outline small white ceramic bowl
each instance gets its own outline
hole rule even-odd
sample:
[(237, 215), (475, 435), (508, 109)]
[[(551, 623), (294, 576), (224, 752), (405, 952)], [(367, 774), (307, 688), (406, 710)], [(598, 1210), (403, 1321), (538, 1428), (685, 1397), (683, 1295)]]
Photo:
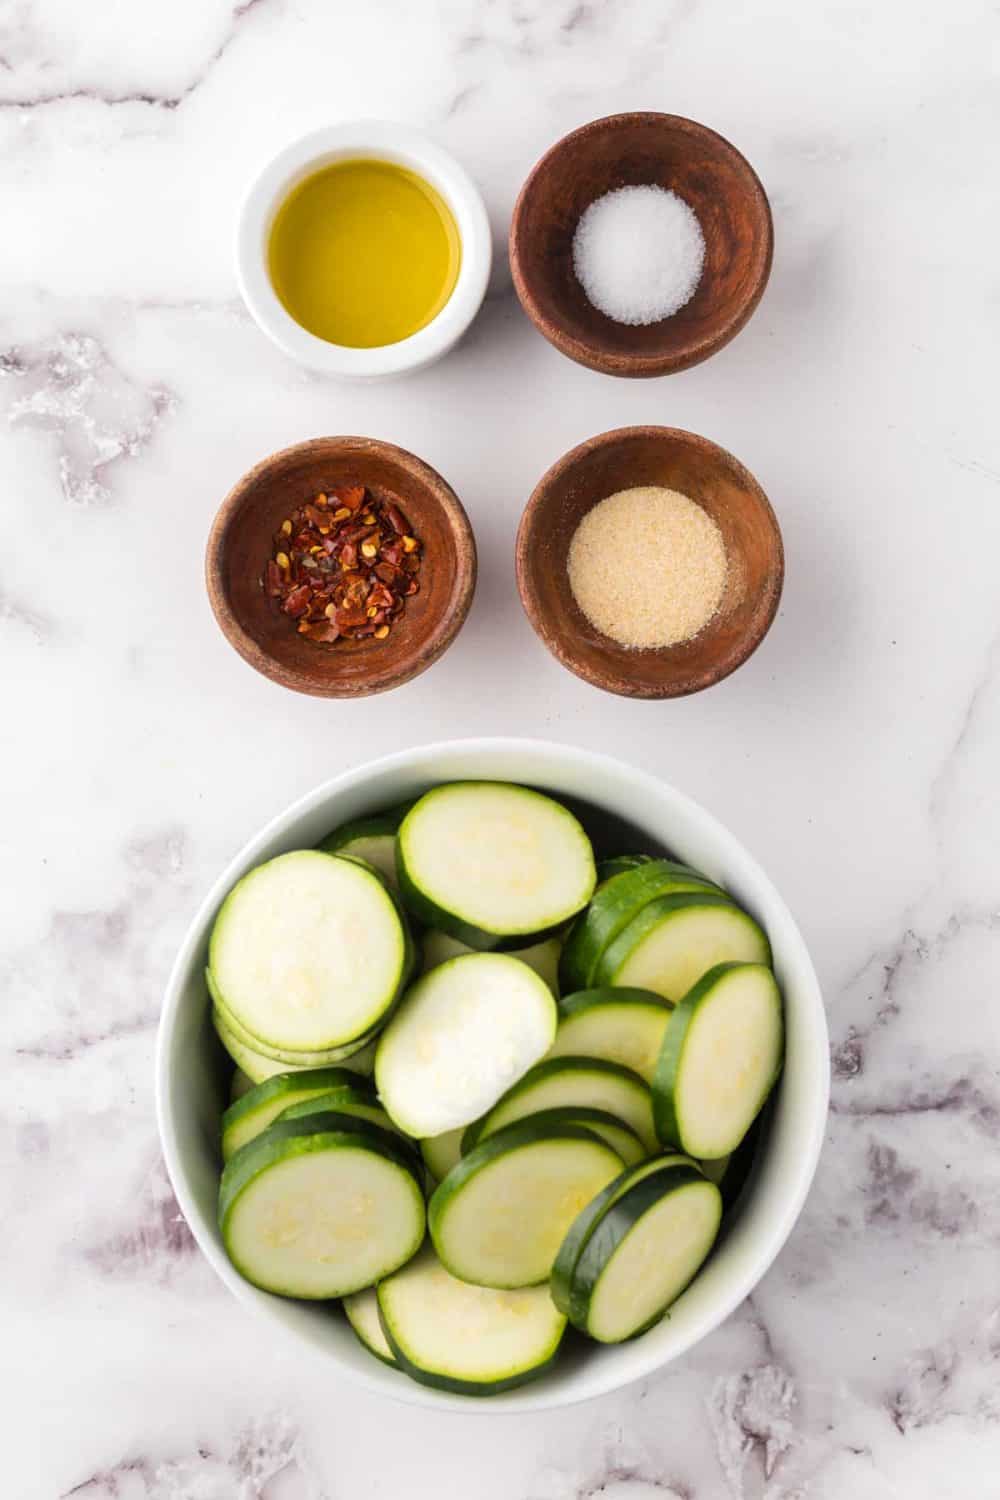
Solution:
[[(191, 924), (169, 980), (159, 1031), (157, 1066), (157, 1103), (163, 1154), (181, 1208), (204, 1254), (230, 1289), (269, 1321), (277, 1336), (294, 1339), (302, 1353), (323, 1359), (328, 1373), (353, 1379), (370, 1390), (416, 1404), (486, 1413), (535, 1410), (566, 1405), (606, 1393), (648, 1375), (682, 1354), (724, 1320), (753, 1289), (779, 1252), (797, 1219), (814, 1174), (825, 1129), (829, 1082), (828, 1041), (820, 988), (802, 937), (776, 888), (732, 834), (695, 803), (657, 778), (613, 759), (580, 749), (534, 740), (486, 739), (442, 743), (403, 751), (337, 776), (282, 812), (252, 839), (221, 874)], [(327, 1305), (289, 1301), (261, 1292), (242, 1280), (225, 1255), (215, 1220), (220, 1169), (219, 1117), (228, 1100), (229, 1075), (211, 1029), (203, 977), (209, 931), (222, 897), (249, 868), (285, 850), (314, 845), (337, 824), (413, 796), (435, 782), (465, 778), (517, 780), (585, 805), (585, 818), (606, 853), (659, 844), (726, 886), (767, 929), (786, 1008), (786, 1062), (751, 1180), (709, 1262), (662, 1322), (637, 1340), (613, 1347), (588, 1346), (574, 1340), (551, 1371), (535, 1383), (489, 1398), (461, 1396), (424, 1387), (377, 1361), (358, 1344), (345, 1319)]]
[[(316, 372), (369, 381), (413, 371), (437, 360), (459, 340), (477, 313), (486, 292), (492, 260), (492, 244), (488, 217), (479, 189), (458, 162), (432, 141), (408, 127), (391, 122), (359, 121), (323, 128), (290, 144), (271, 160), (250, 187), (241, 210), (236, 241), (236, 269), (241, 294), (256, 323), (288, 356)], [(268, 270), (268, 245), (275, 214), (295, 184), (334, 161), (366, 157), (393, 162), (415, 171), (437, 189), (454, 215), (461, 243), (461, 262), (455, 287), (445, 306), (428, 324), (406, 339), (373, 348), (353, 348), (331, 343), (305, 330), (286, 310), (274, 290)]]

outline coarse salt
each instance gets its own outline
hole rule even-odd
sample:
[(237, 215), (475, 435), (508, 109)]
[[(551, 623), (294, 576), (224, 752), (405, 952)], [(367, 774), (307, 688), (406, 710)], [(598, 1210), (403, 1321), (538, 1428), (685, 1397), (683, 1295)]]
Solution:
[(673, 315), (692, 298), (701, 276), (706, 247), (699, 222), (689, 205), (674, 192), (654, 185), (624, 187), (607, 193), (590, 204), (578, 222), (573, 241), (573, 268), (590, 302), (608, 317), (627, 325), (647, 325)]
[(689, 496), (661, 486), (643, 486), (619, 491), (595, 505), (583, 518), (571, 539), (568, 556), (568, 578), (576, 602), (593, 627), (619, 644), (634, 649), (662, 648), (691, 638), (706, 626), (720, 605), (725, 585), (728, 561), (719, 525)]

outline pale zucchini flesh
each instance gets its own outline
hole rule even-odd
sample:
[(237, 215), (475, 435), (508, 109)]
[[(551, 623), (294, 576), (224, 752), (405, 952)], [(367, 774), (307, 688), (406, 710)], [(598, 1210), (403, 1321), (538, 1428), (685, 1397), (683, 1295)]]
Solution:
[(623, 1121), (637, 1134), (648, 1152), (660, 1150), (654, 1124), (650, 1090), (642, 1078), (620, 1064), (590, 1057), (564, 1056), (544, 1059), (503, 1096), (487, 1116), (470, 1127), (463, 1141), (463, 1149), (468, 1150), (478, 1141), (484, 1128), (493, 1131), (543, 1110), (562, 1107), (591, 1107), (605, 1110)]
[(671, 1002), (677, 1003), (708, 970), (721, 962), (740, 961), (769, 964), (770, 950), (765, 934), (748, 915), (723, 896), (690, 894), (663, 897), (649, 903), (607, 948), (598, 966), (598, 983), (621, 987), (648, 988)]
[(553, 996), (544, 981), (524, 964), (506, 954), (476, 953), (449, 960), (415, 983), (378, 1041), (375, 1070), (377, 1088), (384, 1106), (400, 1128), (416, 1138), (434, 1137), (471, 1121), (484, 1112), (549, 1049), (556, 1033), (556, 1010)]
[(222, 1045), (239, 1070), (256, 1085), (272, 1077), (292, 1071), (310, 1071), (310, 1064), (292, 1065), (266, 1056), (245, 1045), (229, 1028), (224, 1016), (213, 1006), (212, 1018), (213, 1026)]
[(408, 932), (391, 895), (377, 875), (351, 860), (305, 849), (276, 857), (247, 874), (227, 897), (214, 924), (209, 947), (209, 966), (222, 1004), (248, 1037), (265, 1047), (309, 1054), (341, 1047), (371, 1033), (389, 1013), (409, 975), (413, 954)]
[(736, 1150), (759, 1113), (780, 1071), (783, 1048), (782, 998), (772, 972), (762, 964), (733, 964), (719, 965), (707, 973), (676, 1008), (667, 1029), (653, 1088), (655, 1122), (661, 1139), (699, 1158), (716, 1159)]
[(540, 793), (506, 783), (466, 782), (441, 786), (423, 796), (408, 813), (398, 832), (397, 853), (400, 887), (407, 906), (426, 925), (443, 930), (474, 949), (521, 947), (538, 936), (561, 926), (586, 905), (597, 881), (592, 846), (580, 823), (563, 805)]
[(413, 1169), (391, 1135), (355, 1119), (348, 1129), (340, 1128), (347, 1116), (317, 1115), (305, 1120), (277, 1122), (243, 1148), (225, 1165), (220, 1188), (219, 1221), (223, 1240), (232, 1263), (248, 1281), (264, 1290), (309, 1300), (344, 1296), (371, 1285), (406, 1262), (419, 1248), (425, 1229), (424, 1199)]
[(669, 1002), (651, 991), (630, 989), (597, 989), (579, 992), (560, 1001), (560, 1016), (555, 1040), (549, 1056), (577, 1055), (595, 1057), (622, 1064), (651, 1084), (671, 1010)]
[(223, 1114), (221, 1132), (223, 1159), (227, 1160), (241, 1147), (256, 1137), (289, 1108), (314, 1098), (327, 1096), (331, 1091), (343, 1091), (350, 1087), (355, 1094), (364, 1090), (364, 1097), (369, 1104), (375, 1103), (373, 1090), (355, 1075), (339, 1068), (323, 1068), (313, 1070), (282, 1073), (249, 1088), (240, 1099), (234, 1101)]
[(353, 1331), (361, 1344), (378, 1359), (391, 1366), (398, 1368), (397, 1362), (383, 1330), (379, 1314), (377, 1293), (373, 1286), (345, 1297), (343, 1303), (345, 1314)]
[(465, 1127), (458, 1127), (434, 1137), (424, 1138), (420, 1143), (420, 1149), (426, 1167), (436, 1182), (442, 1181), (461, 1157), (461, 1145)]
[(378, 1033), (373, 1031), (344, 1045), (327, 1049), (304, 1051), (277, 1047), (264, 1043), (248, 1032), (226, 1007), (222, 1000), (210, 971), (206, 970), (205, 975), (207, 987), (215, 1010), (223, 1020), (227, 1032), (246, 1047), (278, 1062), (287, 1064), (290, 1068), (299, 1067), (316, 1067), (338, 1064), (355, 1053)]
[(500, 1290), (474, 1286), (451, 1275), (428, 1248), (402, 1269), (379, 1283), (376, 1297), (387, 1344), (401, 1368), (418, 1382), (449, 1391), (472, 1395), (489, 1395), (518, 1386), (540, 1375), (556, 1358), (567, 1322), (552, 1303), (545, 1286)]
[[(508, 955), (519, 959), (535, 971), (548, 985), (557, 1000), (559, 995), (558, 973), (561, 944), (557, 937), (551, 937), (524, 948), (505, 949)], [(443, 932), (432, 929), (422, 935), (422, 972), (427, 973), (449, 959), (478, 951)]]
[(536, 1130), (530, 1118), (515, 1123), (483, 1141), (465, 1155), (431, 1197), (428, 1212), (429, 1229), (438, 1256), (452, 1274), (478, 1285), (505, 1288), (530, 1286), (547, 1280), (566, 1230), (583, 1207), (622, 1170), (622, 1159), (602, 1140), (584, 1127), (566, 1125), (547, 1131)]

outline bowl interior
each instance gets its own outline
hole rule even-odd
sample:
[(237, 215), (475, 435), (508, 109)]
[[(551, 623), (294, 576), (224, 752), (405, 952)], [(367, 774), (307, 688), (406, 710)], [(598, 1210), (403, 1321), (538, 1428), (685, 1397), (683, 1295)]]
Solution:
[[(362, 438), (327, 438), (299, 444), (262, 462), (239, 482), (221, 507), (208, 544), (207, 577), (213, 608), (230, 641), (254, 667), (283, 684), (316, 695), (352, 696), (393, 687), (428, 666), (453, 638), (468, 609), (475, 577), (475, 547), (462, 504), (440, 475), (412, 455), (392, 446)], [(275, 534), (293, 510), (319, 493), (363, 483), (375, 497), (397, 503), (423, 545), (418, 594), (406, 600), (406, 611), (385, 640), (340, 641), (325, 647), (298, 635), (293, 623), (265, 593), (261, 581), (266, 561), (273, 556)]]
[[(526, 183), (516, 209), (512, 237), (512, 258), (530, 314), (559, 348), (585, 364), (620, 374), (656, 374), (686, 367), (707, 357), (736, 333), (752, 313), (765, 287), (772, 255), (772, 227), (767, 198), (755, 173), (738, 151), (715, 132), (682, 117), (636, 112), (595, 121), (564, 138), (542, 159)], [(653, 184), (673, 191), (688, 203), (699, 220), (706, 246), (703, 274), (691, 301), (671, 317), (645, 326), (622, 325), (594, 308), (572, 270), (572, 241), (580, 216), (591, 203), (612, 189)]]
[[(759, 1280), (786, 1238), (805, 1198), (823, 1137), (828, 1086), (828, 1051), (821, 996), (802, 938), (775, 888), (738, 842), (706, 813), (669, 786), (622, 763), (581, 750), (531, 741), (501, 740), (460, 742), (405, 751), (337, 778), (280, 815), (249, 843), (221, 876), (192, 923), (171, 977), (161, 1021), (157, 1065), (158, 1108), (164, 1154), (179, 1203), (202, 1249), (226, 1284), (282, 1333), (324, 1361), (328, 1372), (341, 1373), (385, 1395), (419, 1404), (481, 1412), (546, 1408), (592, 1397), (638, 1379), (679, 1355), (726, 1317)], [(231, 1072), (211, 1034), (203, 974), (208, 935), (218, 905), (236, 879), (254, 865), (283, 851), (314, 844), (339, 822), (404, 799), (441, 780), (479, 777), (523, 781), (568, 799), (580, 808), (598, 847), (607, 854), (642, 845), (672, 851), (722, 883), (762, 922), (769, 935), (786, 1009), (786, 1062), (750, 1184), (711, 1260), (661, 1323), (637, 1341), (601, 1349), (576, 1340), (542, 1381), (485, 1401), (431, 1390), (374, 1361), (359, 1345), (336, 1307), (288, 1301), (257, 1291), (238, 1276), (224, 1254), (215, 1220), (219, 1172), (219, 1123)]]
[[(653, 697), (676, 696), (702, 689), (733, 671), (760, 642), (777, 609), (783, 577), (783, 553), (779, 527), (765, 495), (751, 474), (731, 455), (705, 439), (674, 428), (630, 428), (602, 435), (572, 451), (545, 475), (527, 505), (518, 542), (518, 570), (522, 599), (537, 632), (562, 663), (593, 684), (624, 695)], [(675, 489), (695, 500), (720, 526), (729, 564), (722, 602), (708, 625), (691, 640), (654, 651), (623, 648), (595, 630), (577, 605), (569, 583), (567, 559), (571, 539), (582, 518), (595, 504), (620, 489), (653, 484)]]

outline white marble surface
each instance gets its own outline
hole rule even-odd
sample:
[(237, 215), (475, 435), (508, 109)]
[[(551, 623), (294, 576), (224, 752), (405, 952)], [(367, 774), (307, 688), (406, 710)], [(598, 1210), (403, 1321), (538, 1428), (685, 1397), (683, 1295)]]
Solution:
[[(69, 0), (8, 0), (0, 9), (0, 644), (4, 677), (0, 1060), (2, 1494), (18, 1500), (337, 1500), (341, 1497), (656, 1500), (932, 1500), (1000, 1495), (1000, 1008), (997, 758), (1000, 741), (1000, 444), (996, 427), (998, 23), (995, 5), (779, 1), (728, 8), (705, 0), (244, 0), (144, 0), (84, 7)], [(526, 732), (601, 747), (660, 771), (727, 820), (788, 892), (811, 942), (828, 997), (835, 1075), (828, 1146), (801, 1226), (750, 1305), (660, 1378), (592, 1406), (529, 1418), (433, 1417), (303, 1373), (216, 1284), (179, 1221), (158, 1161), (150, 1067), (161, 984), (196, 899), (222, 862), (264, 818), (333, 770), (399, 744), (468, 732)], [(627, 107), (667, 108), (712, 123), (745, 150), (768, 186), (778, 246), (767, 298), (737, 343), (695, 371), (648, 385), (607, 380), (567, 363), (532, 332), (512, 295), (502, 254), (490, 300), (464, 346), (432, 371), (385, 388), (345, 389), (299, 373), (267, 344), (238, 305), (229, 254), (238, 195), (263, 156), (300, 131), (361, 113), (423, 125), (459, 154), (482, 184), (500, 244), (518, 183), (547, 144), (588, 117)], [(659, 705), (609, 700), (559, 670), (523, 621), (512, 581), (513, 534), (524, 498), (548, 462), (589, 433), (633, 421), (664, 421), (703, 432), (736, 452), (763, 481), (784, 527), (789, 575), (780, 617), (760, 653), (726, 684), (690, 701)], [(386, 698), (342, 706), (288, 696), (245, 668), (218, 636), (202, 592), (201, 551), (214, 506), (240, 471), (280, 444), (326, 431), (377, 434), (411, 447), (442, 469), (466, 501), (481, 543), (482, 581), (467, 629), (432, 673)]]

